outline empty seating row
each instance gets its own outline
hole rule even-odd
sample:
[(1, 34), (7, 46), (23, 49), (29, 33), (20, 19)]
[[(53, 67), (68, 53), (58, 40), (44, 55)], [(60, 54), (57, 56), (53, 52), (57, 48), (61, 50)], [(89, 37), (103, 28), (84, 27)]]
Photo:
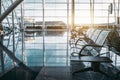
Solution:
[[(85, 53), (85, 56), (88, 52), (90, 55), (97, 56), (98, 56), (102, 47), (103, 47), (106, 40), (107, 40), (108, 34), (111, 32), (108, 30), (104, 30), (100, 32), (98, 30), (99, 34), (99, 35), (92, 36), (94, 37), (93, 40), (95, 42), (93, 42), (89, 44), (87, 44), (81, 47), (81, 50), (79, 52), (79, 57), (81, 53), (82, 54), (84, 55)], [(97, 38), (96, 39), (96, 37), (97, 37)], [(87, 51), (87, 52), (86, 53), (86, 51)]]
[[(95, 30), (96, 29), (91, 28), (87, 30), (86, 34), (85, 34), (82, 36), (77, 36), (74, 38), (70, 40), (70, 46), (72, 51), (73, 49), (73, 53), (75, 51), (74, 48), (76, 48), (76, 44), (77, 42), (82, 40), (82, 42), (87, 43), (89, 43), (91, 40), (90, 39), (92, 36)], [(75, 32), (73, 33), (77, 35), (77, 33)]]
[[(92, 35), (94, 34), (95, 30), (94, 28), (91, 28), (87, 30), (86, 34), (84, 34), (84, 37), (80, 37), (77, 39), (75, 44), (77, 44), (77, 42), (82, 40), (83, 41), (84, 40), (86, 42), (90, 42), (91, 40)], [(96, 30), (96, 32), (97, 32), (97, 31)], [(95, 34), (96, 34), (96, 33), (95, 32)]]
[(99, 55), (99, 53), (104, 44), (106, 40), (108, 35), (109, 35), (110, 31), (111, 30), (95, 30), (94, 33), (89, 41), (90, 42), (86, 42), (85, 40), (80, 41), (82, 40), (77, 41), (75, 44), (76, 52), (72, 52), (71, 55), (78, 54), (80, 57), (81, 53), (82, 55), (86, 55), (91, 54), (95, 56)]
[[(108, 36), (110, 32), (110, 30), (101, 30), (95, 29), (93, 33), (89, 33), (92, 34), (90, 38), (89, 36), (89, 41), (85, 41), (87, 40), (81, 38), (80, 40), (80, 38), (76, 41), (75, 45), (77, 50), (79, 51), (77, 52), (73, 52), (71, 55), (71, 61), (74, 62), (74, 61), (79, 62), (91, 62), (91, 66), (90, 68), (86, 68), (79, 71), (73, 72), (73, 74), (80, 72), (89, 71), (87, 70), (92, 70), (96, 72), (99, 72), (107, 76), (108, 76), (106, 73), (101, 71), (100, 68), (100, 63), (110, 63), (113, 61), (111, 60), (107, 57), (102, 57), (98, 55), (100, 55), (100, 51), (103, 46), (104, 46), (105, 42), (106, 41)], [(79, 54), (76, 56), (74, 56), (74, 54)]]
[(96, 41), (98, 37), (102, 30), (96, 30), (92, 33), (90, 34), (92, 34), (91, 37), (88, 37), (88, 40), (85, 40), (81, 39), (83, 40), (79, 39), (77, 40), (75, 44), (76, 48), (82, 47), (81, 46), (81, 45), (92, 44), (94, 44)]
[(84, 41), (89, 41), (90, 38), (95, 30), (94, 28), (91, 28), (87, 30), (85, 34), (82, 35), (84, 36), (79, 36), (77, 31), (73, 31), (71, 35), (72, 37), (70, 41), (70, 45), (73, 45), (78, 41), (82, 39), (86, 40)]

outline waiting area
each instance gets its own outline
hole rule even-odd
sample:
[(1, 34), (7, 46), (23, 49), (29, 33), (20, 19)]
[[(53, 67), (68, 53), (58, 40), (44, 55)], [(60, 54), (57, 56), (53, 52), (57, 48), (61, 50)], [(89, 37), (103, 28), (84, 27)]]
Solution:
[(0, 80), (120, 80), (120, 0), (0, 0)]

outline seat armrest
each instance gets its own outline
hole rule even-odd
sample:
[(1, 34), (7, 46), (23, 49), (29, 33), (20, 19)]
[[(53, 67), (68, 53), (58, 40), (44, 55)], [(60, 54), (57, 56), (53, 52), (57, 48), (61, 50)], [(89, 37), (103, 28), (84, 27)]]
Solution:
[(78, 56), (78, 53), (77, 52), (73, 52), (72, 51), (71, 56)]
[(78, 41), (87, 40), (85, 39), (91, 40), (89, 38), (85, 37), (81, 37), (77, 39), (75, 43), (76, 46), (78, 42)]
[(79, 58), (81, 54), (81, 53), (85, 48), (90, 46), (91, 47), (104, 47), (102, 45), (90, 44), (86, 45), (85, 44), (82, 48), (79, 53)]

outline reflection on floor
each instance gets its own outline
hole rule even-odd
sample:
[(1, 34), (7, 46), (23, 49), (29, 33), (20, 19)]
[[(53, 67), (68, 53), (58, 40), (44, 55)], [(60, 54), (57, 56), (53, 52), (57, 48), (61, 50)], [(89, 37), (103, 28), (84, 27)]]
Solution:
[[(49, 37), (48, 35), (46, 36), (45, 37), (45, 52), (46, 54), (43, 58), (43, 36), (41, 36), (36, 33), (34, 36), (35, 37), (28, 37), (26, 41), (25, 42), (25, 60), (28, 66), (43, 66), (44, 59), (45, 57), (46, 63), (45, 62), (46, 66), (66, 66), (66, 63), (68, 63), (67, 54), (67, 32), (65, 32), (61, 31), (59, 32), (53, 31), (50, 33), (54, 33), (54, 35), (49, 34)], [(34, 38), (32, 40), (28, 39), (30, 38)], [(60, 35), (60, 32), (62, 33)], [(70, 51), (69, 49), (68, 51)]]
[[(46, 67), (42, 68), (42, 69), (35, 80), (120, 80), (115, 78), (115, 74), (111, 71), (113, 71), (112, 67), (111, 70), (109, 67), (108, 70), (102, 67), (100, 68), (104, 71), (109, 73), (106, 73), (111, 77), (107, 77), (99, 73), (90, 71), (86, 72), (79, 73), (73, 76), (72, 74), (71, 74), (73, 70), (72, 71), (73, 67), (73, 66), (69, 67), (70, 66), (66, 67)], [(81, 64), (77, 65), (78, 64), (74, 65), (74, 69), (74, 70), (78, 70), (79, 69), (80, 70), (84, 65), (81, 66)]]
[(71, 68), (67, 67), (44, 67), (40, 72), (35, 80), (70, 80), (70, 73), (69, 75), (70, 71), (69, 73), (70, 70), (69, 69)]

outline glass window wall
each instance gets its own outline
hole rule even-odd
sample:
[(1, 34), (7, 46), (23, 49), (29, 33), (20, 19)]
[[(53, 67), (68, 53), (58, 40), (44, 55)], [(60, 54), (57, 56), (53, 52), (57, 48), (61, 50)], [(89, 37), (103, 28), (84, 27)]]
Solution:
[[(25, 56), (24, 62), (29, 66), (43, 66), (44, 63), (46, 67), (47, 66), (65, 66), (69, 64), (69, 58), (68, 60), (69, 54), (68, 56), (70, 49), (69, 51), (68, 43), (69, 35), (69, 31), (71, 27), (71, 7), (72, 3), (71, 0), (24, 0), (23, 5), (24, 3), (23, 9), (22, 7), (23, 11), (22, 17), (24, 18), (23, 24), (21, 27), (26, 31), (23, 33), (21, 33), (20, 24), (21, 19), (22, 21), (21, 14), (21, 7), (20, 5), (13, 11), (14, 15), (14, 21), (15, 29), (14, 27), (15, 32), (10, 34), (10, 35), (4, 37), (4, 45), (8, 47), (12, 52), (13, 48), (13, 34), (15, 34), (14, 39), (15, 37), (15, 40), (16, 52), (15, 52), (17, 57), (22, 60), (22, 53), (24, 53), (24, 58)], [(90, 24), (92, 23), (91, 18), (91, 13), (90, 0), (75, 0), (75, 25), (77, 24), (81, 25), (86, 24)], [(108, 7), (110, 3), (113, 3), (114, 3), (113, 0), (94, 0), (94, 17), (93, 15), (94, 20), (94, 24), (107, 24), (108, 22)], [(2, 23), (6, 32), (12, 29), (13, 27), (13, 23), (12, 12), (9, 16), (6, 17)], [(115, 16), (119, 15), (117, 14), (118, 4), (117, 5), (118, 0), (114, 0), (117, 1), (113, 5), (113, 9), (114, 7), (116, 11), (111, 14), (109, 14), (109, 23), (115, 23)], [(2, 13), (12, 4), (11, 0), (2, 0)], [(5, 64), (9, 64), (6, 62), (12, 62), (8, 57), (6, 54), (5, 59)], [(24, 44), (24, 52), (22, 51), (23, 45), (21, 44)], [(43, 8), (43, 1), (45, 1), (44, 6), (44, 10)], [(24, 37), (21, 36), (24, 34)], [(13, 0), (14, 3), (15, 0)], [(68, 5), (69, 3), (69, 7)], [(44, 23), (43, 21), (44, 19)], [(45, 26), (44, 24), (45, 22)], [(1, 66), (0, 68), (1, 70)]]

